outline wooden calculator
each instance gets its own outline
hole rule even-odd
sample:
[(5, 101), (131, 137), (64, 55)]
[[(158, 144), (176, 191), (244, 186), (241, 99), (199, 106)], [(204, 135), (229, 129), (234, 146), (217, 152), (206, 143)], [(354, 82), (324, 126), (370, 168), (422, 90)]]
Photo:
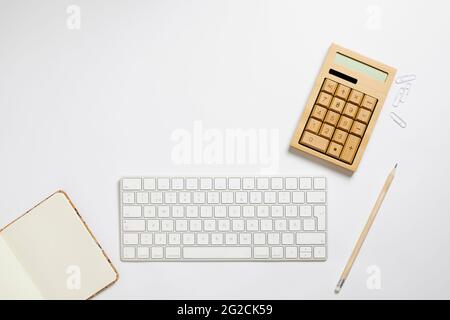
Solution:
[(351, 171), (355, 171), (359, 164), (388, 92), (396, 73), (395, 69), (332, 43), (314, 86), (291, 142), (291, 147), (315, 156)]

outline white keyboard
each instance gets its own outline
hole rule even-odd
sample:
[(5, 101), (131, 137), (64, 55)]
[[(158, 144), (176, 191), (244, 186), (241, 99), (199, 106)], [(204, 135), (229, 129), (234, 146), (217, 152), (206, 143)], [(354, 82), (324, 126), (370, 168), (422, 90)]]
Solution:
[(120, 204), (121, 260), (126, 261), (324, 261), (327, 257), (326, 179), (321, 177), (150, 177), (146, 178), (125, 178), (120, 181)]

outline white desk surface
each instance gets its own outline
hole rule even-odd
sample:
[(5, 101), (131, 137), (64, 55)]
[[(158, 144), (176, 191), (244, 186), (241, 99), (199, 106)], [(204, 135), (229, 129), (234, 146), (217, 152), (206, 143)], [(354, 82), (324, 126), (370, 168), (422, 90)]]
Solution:
[[(299, 1), (58, 1), (30, 2), (0, 0), (0, 225), (4, 225), (57, 189), (67, 191), (120, 272), (120, 281), (97, 298), (201, 299), (418, 298), (450, 298), (450, 231), (449, 193), (450, 187), (449, 127), (450, 107), (448, 96), (450, 37), (449, 3), (445, 1), (311, 1), (306, 4)], [(200, 121), (205, 130), (216, 129), (222, 134), (228, 129), (278, 129), (278, 170), (272, 173), (281, 175), (298, 174), (326, 175), (329, 187), (329, 260), (324, 263), (124, 263), (119, 261), (118, 224), (118, 179), (127, 175), (232, 175), (258, 175), (264, 167), (258, 164), (176, 164), (170, 156), (175, 145), (170, 136), (178, 129), (193, 131), (194, 121)], [(358, 171), (350, 177), (312, 160), (288, 152), (288, 144), (327, 50), (332, 41), (397, 68), (398, 75), (417, 74), (406, 102), (396, 110), (408, 123), (407, 129), (401, 129), (389, 116), (399, 84), (392, 88)], [(333, 290), (386, 176), (395, 162), (400, 162), (397, 176), (341, 294), (335, 297)], [(68, 30), (66, 8), (73, 2), (81, 8), (81, 30)], [(373, 265), (381, 271), (381, 289), (375, 290), (367, 288), (368, 267)]]

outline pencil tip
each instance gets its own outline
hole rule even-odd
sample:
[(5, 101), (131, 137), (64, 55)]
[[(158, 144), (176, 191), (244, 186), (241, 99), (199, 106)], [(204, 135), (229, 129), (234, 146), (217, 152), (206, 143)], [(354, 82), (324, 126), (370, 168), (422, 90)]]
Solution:
[(338, 294), (340, 291), (340, 287), (336, 287), (334, 291), (335, 294)]
[(395, 168), (397, 168), (398, 164), (397, 162), (394, 167)]

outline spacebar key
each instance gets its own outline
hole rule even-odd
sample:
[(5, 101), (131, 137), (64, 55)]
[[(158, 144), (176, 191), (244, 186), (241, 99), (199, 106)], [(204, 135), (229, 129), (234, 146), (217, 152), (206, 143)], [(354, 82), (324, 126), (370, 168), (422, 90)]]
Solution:
[(183, 257), (186, 259), (250, 259), (252, 251), (250, 247), (183, 247)]

